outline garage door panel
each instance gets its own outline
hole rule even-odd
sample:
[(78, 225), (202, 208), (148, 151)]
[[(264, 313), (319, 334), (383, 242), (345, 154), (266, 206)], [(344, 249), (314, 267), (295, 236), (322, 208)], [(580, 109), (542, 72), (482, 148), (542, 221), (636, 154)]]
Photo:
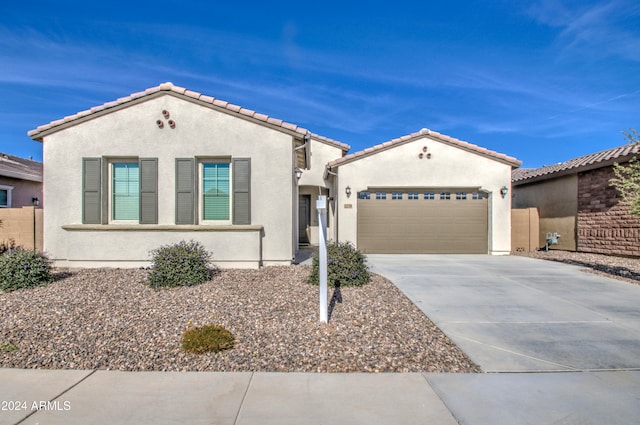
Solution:
[(441, 200), (407, 199), (406, 193), (403, 200), (383, 200), (371, 199), (358, 201), (358, 247), (366, 253), (486, 253), (488, 249), (488, 238), (487, 199), (457, 199)]

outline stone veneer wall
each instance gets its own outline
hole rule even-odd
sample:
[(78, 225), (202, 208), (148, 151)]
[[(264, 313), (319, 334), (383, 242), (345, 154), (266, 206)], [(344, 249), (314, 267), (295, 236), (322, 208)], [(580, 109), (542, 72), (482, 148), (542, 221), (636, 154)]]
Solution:
[(640, 256), (640, 217), (636, 217), (628, 213), (628, 207), (619, 204), (620, 197), (616, 189), (609, 185), (609, 179), (613, 177), (613, 167), (609, 166), (598, 169), (579, 173), (578, 180), (578, 208), (577, 231), (577, 251), (628, 256)]

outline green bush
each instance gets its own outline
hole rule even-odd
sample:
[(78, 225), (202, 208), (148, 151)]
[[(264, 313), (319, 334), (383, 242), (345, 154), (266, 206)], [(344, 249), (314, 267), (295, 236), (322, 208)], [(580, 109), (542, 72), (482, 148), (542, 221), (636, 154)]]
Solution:
[(8, 251), (12, 250), (16, 248), (16, 244), (14, 239), (9, 239), (8, 241), (4, 241), (0, 242), (0, 255), (3, 254)]
[(0, 290), (8, 291), (42, 285), (49, 283), (54, 280), (51, 271), (51, 260), (44, 254), (34, 250), (27, 250), (20, 247), (14, 249), (10, 249), (6, 252), (0, 255)]
[(232, 348), (234, 344), (234, 337), (230, 331), (219, 325), (206, 325), (202, 327), (192, 327), (185, 331), (182, 337), (182, 346), (183, 350), (194, 353), (199, 354), (207, 352), (218, 352), (223, 350)]
[(156, 288), (161, 287), (167, 287), (190, 286), (199, 284), (207, 281), (211, 279), (211, 274), (210, 265), (211, 255), (198, 241), (180, 241), (179, 243), (166, 245), (151, 251), (152, 260), (151, 271), (145, 278), (148, 285)]
[[(358, 250), (350, 243), (341, 243), (331, 242), (327, 244), (327, 281), (329, 286), (334, 287), (361, 286), (367, 283), (371, 280), (365, 254)], [(312, 269), (308, 282), (312, 284), (319, 285), (319, 254), (317, 249), (313, 256)]]

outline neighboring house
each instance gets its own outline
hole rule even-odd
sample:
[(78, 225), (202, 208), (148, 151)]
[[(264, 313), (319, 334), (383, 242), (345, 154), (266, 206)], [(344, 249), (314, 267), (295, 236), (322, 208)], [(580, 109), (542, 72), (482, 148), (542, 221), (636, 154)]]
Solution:
[(0, 208), (20, 208), (26, 206), (41, 206), (43, 198), (42, 195), (42, 163), (35, 161), (3, 153), (0, 153)]
[(551, 245), (550, 248), (574, 251), (631, 256), (640, 256), (640, 218), (630, 215), (626, 206), (620, 205), (620, 197), (616, 189), (608, 184), (613, 176), (613, 163), (624, 164), (640, 153), (640, 144), (628, 144), (577, 158), (557, 164), (534, 169), (519, 169), (514, 171), (512, 176), (513, 192), (513, 208), (524, 208), (535, 207), (539, 210), (540, 224), (540, 235), (539, 246), (544, 247), (547, 233), (559, 233), (560, 237), (557, 245)]
[[(44, 224), (45, 248), (58, 265), (135, 267), (148, 264), (150, 249), (181, 240), (196, 239), (212, 252), (216, 263), (224, 267), (251, 267), (290, 264), (300, 246), (317, 243), (316, 199), (320, 194), (328, 196), (328, 238), (352, 242), (368, 252), (473, 252), (501, 254), (510, 252), (510, 198), (500, 194), (509, 190), (511, 169), (520, 165), (518, 160), (428, 130), (424, 130), (345, 157), (350, 146), (315, 134), (302, 128), (208, 96), (166, 83), (51, 123), (28, 132), (33, 139), (43, 142), (47, 205)], [(388, 248), (375, 241), (381, 237), (389, 241)], [(375, 227), (381, 221), (388, 226)], [(402, 238), (408, 241), (402, 250)], [(433, 240), (427, 245), (421, 239)]]

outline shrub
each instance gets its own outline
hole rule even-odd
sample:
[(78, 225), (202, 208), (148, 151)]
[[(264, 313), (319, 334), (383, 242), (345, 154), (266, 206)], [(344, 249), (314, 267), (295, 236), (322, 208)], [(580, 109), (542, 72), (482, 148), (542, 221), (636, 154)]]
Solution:
[(34, 250), (26, 250), (19, 247), (15, 249), (10, 249), (0, 256), (0, 290), (9, 291), (36, 286), (49, 283), (54, 280), (51, 271), (51, 260), (44, 254)]
[[(349, 286), (362, 286), (370, 281), (370, 277), (365, 254), (358, 250), (350, 243), (341, 243), (331, 242), (327, 244), (327, 279), (328, 285), (332, 287)], [(309, 283), (319, 285), (319, 254), (317, 249), (313, 256), (312, 269), (309, 279)]]
[(10, 341), (0, 341), (0, 352), (5, 353), (11, 353), (18, 350), (18, 346), (14, 343)]
[(182, 337), (182, 346), (183, 350), (194, 353), (199, 354), (207, 352), (218, 352), (223, 350), (232, 348), (234, 344), (234, 337), (230, 331), (219, 325), (206, 325), (202, 327), (192, 327), (185, 331)]
[(0, 255), (3, 254), (8, 251), (12, 250), (16, 248), (16, 244), (14, 239), (9, 239), (8, 241), (4, 241), (0, 242)]
[(171, 244), (163, 246), (150, 252), (152, 259), (151, 271), (146, 278), (148, 285), (156, 288), (163, 287), (192, 286), (208, 281), (211, 277), (211, 271), (209, 268), (211, 258), (211, 254), (197, 241), (182, 241), (176, 244)]

